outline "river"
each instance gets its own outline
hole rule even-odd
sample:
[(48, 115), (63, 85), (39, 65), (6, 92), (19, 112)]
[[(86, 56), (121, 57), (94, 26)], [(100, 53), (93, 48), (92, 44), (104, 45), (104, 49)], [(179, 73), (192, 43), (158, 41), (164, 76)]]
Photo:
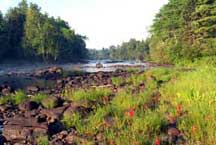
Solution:
[[(55, 85), (55, 81), (43, 79), (38, 78), (29, 76), (28, 74), (35, 72), (42, 69), (46, 69), (46, 68), (55, 66), (63, 68), (64, 71), (70, 72), (71, 75), (74, 72), (83, 72), (92, 73), (101, 71), (105, 72), (109, 72), (114, 71), (118, 69), (136, 69), (143, 70), (148, 69), (150, 65), (147, 63), (140, 63), (133, 61), (123, 61), (97, 60), (90, 60), (92, 61), (88, 61), (88, 63), (77, 63), (57, 64), (34, 64), (16, 65), (12, 64), (2, 65), (0, 67), (0, 85), (5, 84), (6, 84), (10, 86), (15, 89), (24, 89), (28, 86), (34, 85), (42, 87), (51, 88)], [(98, 68), (95, 65), (99, 63), (102, 64), (102, 67)]]
[[(148, 67), (148, 63), (140, 63), (133, 61), (119, 61), (101, 60), (90, 60), (92, 61), (88, 61), (88, 63), (75, 63), (57, 64), (28, 64), (22, 65), (6, 64), (0, 65), (0, 75), (12, 74), (14, 73), (18, 74), (27, 73), (33, 72), (37, 70), (49, 67), (56, 66), (60, 67), (67, 71), (78, 71), (91, 72), (106, 71), (104, 72), (110, 71), (114, 71), (117, 69), (124, 69), (131, 68), (135, 67), (141, 69), (146, 69), (144, 68)], [(104, 66), (100, 68), (98, 68), (96, 66), (97, 62), (98, 63), (100, 63)]]

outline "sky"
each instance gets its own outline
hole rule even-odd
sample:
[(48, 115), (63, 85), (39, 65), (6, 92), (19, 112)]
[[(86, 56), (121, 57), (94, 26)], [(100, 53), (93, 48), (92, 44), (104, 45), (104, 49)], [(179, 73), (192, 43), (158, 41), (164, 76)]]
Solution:
[[(30, 2), (37, 3), (41, 7), (43, 12), (48, 12), (49, 16), (60, 17), (68, 22), (72, 29), (75, 29), (76, 33), (84, 35), (88, 37), (87, 44), (87, 48), (91, 48), (100, 49), (104, 47), (107, 48), (112, 45), (117, 45), (127, 41), (131, 38), (136, 38), (134, 39), (141, 40), (147, 38), (149, 35), (148, 31), (153, 21), (155, 14), (157, 14), (162, 6), (168, 2), (168, 0), (27, 0)], [(0, 0), (0, 10), (4, 13), (11, 7), (15, 6), (22, 0)]]

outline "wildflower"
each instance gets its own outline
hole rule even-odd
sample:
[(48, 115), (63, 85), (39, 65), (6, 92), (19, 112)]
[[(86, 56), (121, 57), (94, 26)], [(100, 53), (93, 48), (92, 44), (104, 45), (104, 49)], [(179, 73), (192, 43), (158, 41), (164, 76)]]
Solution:
[(194, 124), (192, 127), (192, 132), (195, 133), (197, 132), (197, 128)]
[(160, 145), (161, 143), (160, 139), (158, 137), (155, 141), (155, 145)]
[(130, 117), (134, 117), (135, 111), (132, 109), (131, 109), (125, 113), (125, 115)]
[(182, 111), (182, 107), (181, 104), (178, 104), (176, 107), (177, 116), (178, 115), (180, 115)]
[(133, 117), (134, 115), (135, 114), (133, 110), (130, 110), (129, 113), (130, 117)]

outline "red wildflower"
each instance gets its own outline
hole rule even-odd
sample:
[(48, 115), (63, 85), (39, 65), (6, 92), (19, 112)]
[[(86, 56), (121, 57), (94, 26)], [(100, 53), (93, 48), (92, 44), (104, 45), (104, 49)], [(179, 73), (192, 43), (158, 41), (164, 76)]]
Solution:
[(130, 110), (129, 112), (129, 116), (132, 117), (133, 117), (135, 113), (134, 110)]
[(136, 112), (132, 109), (128, 110), (125, 114), (130, 117), (133, 117), (135, 113)]
[(160, 145), (161, 143), (160, 139), (158, 137), (155, 141), (155, 145)]
[(180, 115), (182, 111), (182, 107), (181, 104), (178, 104), (176, 107), (177, 116), (178, 115)]

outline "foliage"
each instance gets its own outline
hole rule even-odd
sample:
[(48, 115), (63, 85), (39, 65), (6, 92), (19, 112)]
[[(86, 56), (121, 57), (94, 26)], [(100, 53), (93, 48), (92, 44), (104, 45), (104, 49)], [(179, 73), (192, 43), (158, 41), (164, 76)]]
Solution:
[(29, 6), (26, 0), (22, 0), (17, 7), (12, 8), (8, 10), (4, 17), (0, 11), (0, 41), (1, 47), (0, 51), (0, 55), (5, 57), (1, 57), (0, 61), (9, 60), (25, 59), (33, 61), (33, 60), (38, 61), (38, 60), (43, 61), (78, 61), (83, 59), (87, 57), (87, 51), (85, 43), (86, 38), (80, 35), (75, 33), (75, 31), (71, 29), (67, 22), (61, 19), (48, 16), (48, 14), (43, 14), (39, 6), (32, 3)]
[(111, 59), (129, 60), (139, 60), (143, 61), (144, 59), (147, 60), (148, 58), (149, 48), (148, 44), (148, 40), (144, 41), (145, 40), (139, 41), (135, 39), (130, 39), (129, 42), (124, 42), (119, 46), (111, 46), (110, 49), (110, 53)]
[(150, 40), (150, 55), (153, 60), (167, 63), (174, 62), (178, 62), (184, 60), (192, 60), (192, 61), (196, 58), (206, 56), (214, 56), (216, 51), (215, 50), (216, 45), (215, 44), (215, 32), (216, 26), (214, 22), (216, 21), (215, 13), (216, 7), (216, 2), (211, 0), (190, 0), (192, 1), (184, 0), (170, 0), (168, 4), (161, 8), (160, 12), (156, 16), (154, 23), (151, 28), (151, 32), (152, 36)]

